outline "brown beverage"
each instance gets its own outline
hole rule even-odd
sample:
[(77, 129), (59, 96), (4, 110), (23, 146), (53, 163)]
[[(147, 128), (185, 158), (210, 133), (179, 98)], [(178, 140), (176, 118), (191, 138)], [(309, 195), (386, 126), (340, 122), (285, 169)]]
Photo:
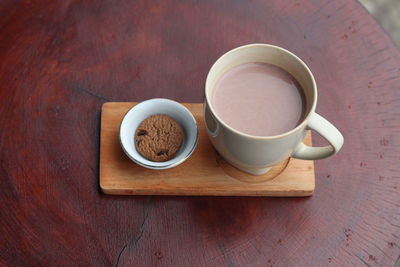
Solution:
[(303, 91), (300, 85), (294, 77), (286, 71), (274, 65), (265, 63), (247, 63), (235, 67), (224, 73), (215, 86), (212, 93), (212, 105), (216, 113), (226, 124), (239, 131), (250, 135), (259, 136), (270, 136), (282, 134), (295, 128), (304, 119), (305, 107), (305, 99)]

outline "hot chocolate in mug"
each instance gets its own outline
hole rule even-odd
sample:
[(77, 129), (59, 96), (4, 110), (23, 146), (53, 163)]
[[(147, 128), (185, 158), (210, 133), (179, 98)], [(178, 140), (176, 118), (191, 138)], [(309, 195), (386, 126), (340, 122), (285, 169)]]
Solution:
[[(341, 149), (344, 140), (342, 135), (335, 126), (315, 112), (317, 101), (317, 88), (315, 80), (310, 70), (302, 60), (292, 53), (280, 47), (264, 44), (250, 44), (233, 49), (226, 53), (217, 60), (211, 68), (206, 79), (205, 89), (204, 115), (206, 128), (210, 139), (214, 147), (227, 162), (245, 172), (255, 175), (260, 175), (265, 173), (274, 165), (290, 157), (307, 160), (322, 159), (334, 155)], [(278, 135), (252, 135), (234, 128), (221, 118), (216, 111), (212, 98), (216, 96), (212, 92), (223, 75), (234, 68), (247, 63), (264, 64), (273, 65), (292, 75), (298, 83), (303, 92), (304, 104), (302, 119), (294, 128)], [(327, 140), (330, 145), (322, 147), (309, 147), (302, 142), (308, 130), (313, 130)], [(244, 109), (238, 112), (249, 112)]]

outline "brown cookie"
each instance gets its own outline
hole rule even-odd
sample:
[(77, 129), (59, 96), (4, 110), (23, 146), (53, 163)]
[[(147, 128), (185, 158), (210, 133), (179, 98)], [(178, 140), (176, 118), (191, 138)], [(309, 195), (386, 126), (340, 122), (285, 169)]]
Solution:
[(183, 138), (182, 129), (178, 123), (167, 115), (158, 114), (156, 115), (152, 115), (141, 122), (135, 133), (135, 143), (137, 151), (144, 157), (152, 161), (159, 162), (170, 160), (177, 152), (182, 144)]

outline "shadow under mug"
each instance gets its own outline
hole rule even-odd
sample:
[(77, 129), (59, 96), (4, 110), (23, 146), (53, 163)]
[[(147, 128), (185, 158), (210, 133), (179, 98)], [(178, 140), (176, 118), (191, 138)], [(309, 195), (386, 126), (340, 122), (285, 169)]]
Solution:
[[(214, 147), (227, 162), (241, 170), (254, 175), (260, 175), (265, 173), (274, 165), (290, 157), (307, 160), (322, 159), (333, 155), (341, 149), (344, 141), (342, 134), (331, 123), (315, 112), (317, 101), (317, 88), (315, 80), (310, 70), (302, 60), (292, 53), (282, 48), (266, 44), (249, 44), (231, 50), (220, 57), (211, 68), (206, 79), (205, 88), (204, 116), (206, 128), (210, 139)], [(216, 113), (211, 104), (212, 91), (220, 77), (227, 71), (238, 65), (252, 62), (269, 63), (277, 66), (289, 72), (299, 83), (303, 89), (306, 100), (306, 114), (304, 120), (295, 128), (283, 134), (272, 136), (253, 136), (234, 129), (225, 123)], [(302, 142), (308, 130), (313, 130), (327, 140), (330, 145), (322, 147), (309, 147)]]

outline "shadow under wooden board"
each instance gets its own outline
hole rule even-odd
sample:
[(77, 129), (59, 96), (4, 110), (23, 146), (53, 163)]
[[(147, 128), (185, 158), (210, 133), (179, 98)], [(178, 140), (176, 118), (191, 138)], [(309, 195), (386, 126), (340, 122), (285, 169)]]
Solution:
[[(243, 172), (225, 162), (216, 152), (209, 141), (203, 120), (203, 104), (183, 103), (194, 115), (199, 129), (199, 137), (197, 147), (191, 156), (181, 165), (165, 170), (153, 170), (142, 167), (131, 161), (122, 150), (119, 140), (119, 129), (121, 121), (126, 112), (137, 103), (131, 102), (109, 102), (102, 105), (101, 122), (99, 180), (101, 189), (105, 194), (126, 195), (165, 195), (244, 196), (311, 196), (315, 186), (314, 162), (290, 158), (274, 166), (267, 174), (260, 176), (254, 176)], [(311, 145), (311, 135), (309, 132), (304, 141), (307, 145)], [(255, 178), (266, 181), (265, 182), (253, 183), (247, 182)]]

